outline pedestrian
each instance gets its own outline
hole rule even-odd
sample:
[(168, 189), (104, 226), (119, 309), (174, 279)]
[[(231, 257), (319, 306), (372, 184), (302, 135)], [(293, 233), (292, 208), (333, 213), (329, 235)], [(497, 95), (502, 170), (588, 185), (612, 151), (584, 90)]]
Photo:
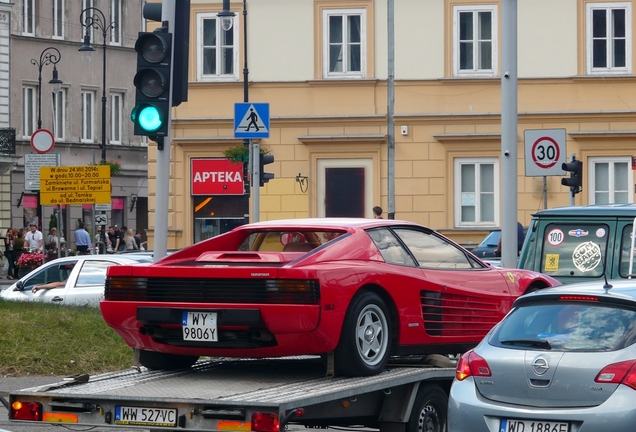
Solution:
[(139, 249), (135, 240), (135, 237), (133, 236), (132, 229), (128, 229), (125, 231), (124, 238), (125, 250), (137, 250)]
[(109, 253), (113, 253), (117, 251), (119, 247), (120, 241), (119, 233), (115, 230), (115, 227), (111, 226), (110, 226), (107, 234), (108, 238), (108, 242), (107, 251), (109, 251)]
[(383, 211), (381, 207), (380, 206), (376, 206), (372, 209), (375, 220), (376, 219), (383, 219), (382, 214)]
[(139, 250), (145, 250), (147, 245), (147, 241), (142, 241), (142, 235), (140, 231), (141, 230), (136, 230), (134, 237), (137, 244)]
[(80, 255), (86, 255), (91, 244), (90, 236), (85, 229), (85, 226), (83, 222), (78, 222), (78, 228), (75, 232), (75, 236), (76, 248)]
[(102, 226), (97, 226), (97, 232), (94, 237), (96, 246), (99, 254), (104, 254), (106, 251), (107, 244), (109, 244), (108, 238), (103, 231)]
[(117, 252), (121, 252), (126, 250), (127, 249), (124, 237), (128, 229), (127, 226), (123, 225), (120, 229), (118, 234), (120, 239), (118, 248), (116, 250)]
[[(517, 232), (518, 254), (521, 250), (525, 239), (525, 234), (524, 229), (521, 223), (517, 221)], [(494, 254), (497, 258), (501, 256), (501, 248), (502, 236), (500, 235), (496, 249), (494, 250)]]
[(26, 234), (24, 240), (27, 246), (30, 250), (34, 250), (41, 251), (43, 247), (43, 237), (42, 232), (38, 230), (36, 225), (33, 223), (29, 223), (29, 230)]
[(15, 241), (17, 237), (18, 230), (14, 228), (9, 228), (7, 232), (5, 239), (5, 256), (8, 262), (7, 279), (14, 280), (15, 266), (15, 262), (16, 260), (14, 251), (15, 247)]
[[(14, 241), (14, 256), (15, 260), (14, 263), (17, 263), (20, 257), (24, 251), (24, 229), (20, 228), (17, 233), (17, 236)], [(14, 265), (14, 272), (13, 276), (15, 279), (19, 279), (19, 269), (17, 265)]]

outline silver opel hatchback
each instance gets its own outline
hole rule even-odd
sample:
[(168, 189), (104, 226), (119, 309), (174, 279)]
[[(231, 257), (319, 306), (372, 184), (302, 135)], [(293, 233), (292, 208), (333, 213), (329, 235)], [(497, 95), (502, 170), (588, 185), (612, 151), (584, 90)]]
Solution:
[(449, 399), (449, 432), (599, 432), (636, 430), (636, 280), (612, 281), (608, 283), (597, 282), (579, 283), (539, 291), (518, 298), (507, 316), (493, 328), (477, 347), (460, 357)]

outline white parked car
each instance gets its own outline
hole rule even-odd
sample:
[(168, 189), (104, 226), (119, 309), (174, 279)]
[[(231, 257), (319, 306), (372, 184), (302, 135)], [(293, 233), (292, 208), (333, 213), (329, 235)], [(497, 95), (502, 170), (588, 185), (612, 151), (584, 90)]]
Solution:
[[(0, 298), (8, 300), (35, 301), (41, 301), (65, 304), (98, 306), (104, 295), (104, 288), (107, 268), (113, 265), (130, 264), (152, 262), (152, 258), (146, 255), (128, 254), (126, 255), (88, 255), (65, 257), (52, 260), (37, 268), (4, 290), (0, 291)], [(40, 289), (33, 293), (34, 287), (55, 282), (66, 282), (61, 286), (48, 289)]]

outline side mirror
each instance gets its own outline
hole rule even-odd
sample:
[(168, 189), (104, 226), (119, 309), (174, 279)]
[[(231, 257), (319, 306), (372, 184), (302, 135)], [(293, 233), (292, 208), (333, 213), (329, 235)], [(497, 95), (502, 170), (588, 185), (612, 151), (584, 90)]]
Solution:
[(21, 280), (19, 280), (16, 285), (15, 291), (23, 291), (24, 289), (24, 282)]

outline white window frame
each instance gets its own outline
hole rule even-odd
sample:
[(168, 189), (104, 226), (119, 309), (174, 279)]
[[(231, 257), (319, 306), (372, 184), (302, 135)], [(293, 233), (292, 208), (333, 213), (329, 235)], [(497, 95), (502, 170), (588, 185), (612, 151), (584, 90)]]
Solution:
[(64, 0), (53, 0), (53, 8), (52, 12), (53, 16), (53, 20), (52, 39), (64, 39), (65, 8)]
[[(323, 10), (322, 21), (323, 33), (322, 31), (323, 57), (323, 77), (335, 79), (358, 79), (365, 78), (367, 66), (367, 48), (366, 9), (363, 8), (359, 9), (327, 9)], [(330, 72), (330, 45), (329, 36), (330, 32), (329, 23), (329, 18), (333, 16), (343, 16), (343, 72)], [(347, 21), (345, 18), (354, 15), (360, 15), (360, 71), (349, 71), (347, 43), (344, 39), (347, 33)]]
[(233, 19), (233, 25), (231, 30), (233, 33), (233, 41), (234, 41), (232, 62), (233, 74), (204, 74), (204, 46), (203, 42), (204, 38), (203, 33), (205, 20), (217, 20), (216, 31), (216, 37), (217, 43), (215, 47), (217, 51), (217, 71), (221, 71), (222, 67), (220, 51), (221, 47), (220, 42), (222, 39), (221, 35), (222, 29), (220, 20), (217, 13), (199, 13), (197, 17), (197, 81), (237, 81), (239, 77), (238, 73), (239, 69), (239, 21), (236, 15)]
[(124, 94), (117, 92), (113, 92), (110, 96), (110, 139), (109, 144), (122, 144), (122, 140), (123, 100)]
[(81, 142), (86, 143), (95, 143), (95, 107), (96, 93), (91, 90), (83, 90), (81, 93), (82, 118), (81, 137)]
[(115, 23), (114, 27), (110, 31), (110, 45), (120, 46), (122, 38), (122, 29), (121, 31), (122, 23), (122, 0), (111, 0), (110, 5), (110, 19), (109, 23)]
[[(496, 158), (473, 158), (454, 158), (454, 211), (455, 227), (495, 227), (499, 226), (500, 212), (500, 201), (501, 199), (499, 185), (499, 160)], [(494, 210), (493, 208), (494, 221), (480, 221), (481, 207), (481, 201), (480, 197), (481, 191), (479, 175), (479, 170), (475, 169), (475, 191), (472, 197), (462, 193), (461, 165), (474, 165), (477, 167), (481, 165), (493, 165), (494, 197)], [(474, 200), (475, 210), (475, 221), (462, 221), (462, 204), (467, 200)]]
[(22, 88), (22, 115), (23, 119), (22, 126), (23, 137), (30, 137), (36, 129), (37, 119), (37, 86), (31, 85), (24, 85)]
[(627, 156), (625, 157), (589, 157), (588, 162), (589, 167), (588, 180), (589, 189), (588, 196), (588, 200), (590, 204), (596, 204), (597, 180), (595, 175), (596, 169), (596, 164), (608, 164), (608, 179), (609, 191), (602, 191), (608, 193), (610, 204), (614, 204), (616, 191), (615, 188), (615, 164), (626, 164), (627, 168), (626, 173), (627, 177), (626, 181), (627, 187), (627, 191), (621, 191), (626, 193), (628, 198), (628, 203), (634, 203), (634, 186), (632, 166), (632, 161), (631, 157)]
[(56, 141), (65, 141), (66, 112), (67, 94), (67, 88), (62, 88), (57, 92), (52, 92), (52, 117), (53, 133)]
[(372, 209), (374, 204), (373, 199), (373, 179), (375, 178), (373, 168), (373, 158), (368, 158), (336, 159), (321, 158), (317, 160), (317, 217), (325, 217), (326, 211), (325, 207), (326, 193), (326, 168), (364, 168), (365, 172), (365, 199), (364, 206), (366, 214), (365, 216), (369, 218), (373, 218)]
[(22, 13), (22, 35), (35, 36), (35, 17), (36, 13), (35, 4), (35, 0), (23, 0)]
[[(82, 10), (84, 10), (88, 8), (94, 7), (94, 1), (92, 0), (82, 0)], [(88, 30), (91, 44), (92, 43), (96, 43), (95, 38), (95, 32), (93, 27), (89, 27)], [(82, 42), (83, 43), (87, 28), (82, 26), (81, 29), (82, 29), (80, 37), (80, 42)]]
[[(615, 3), (586, 3), (586, 22), (587, 20), (586, 33), (587, 63), (587, 74), (594, 75), (632, 74), (632, 64), (631, 60), (632, 54), (632, 33), (631, 2), (617, 2)], [(606, 35), (606, 51), (608, 67), (593, 67), (593, 25), (592, 12), (595, 10), (604, 10), (607, 12), (606, 17), (606, 30), (609, 35), (613, 27), (611, 20), (611, 11), (618, 9), (625, 9), (625, 67), (613, 67), (611, 64), (614, 52), (611, 41), (615, 40)]]
[[(461, 6), (455, 6), (453, 12), (453, 66), (454, 76), (491, 77), (497, 75), (498, 67), (498, 10), (496, 5), (465, 5)], [(491, 69), (482, 69), (474, 67), (479, 63), (479, 53), (477, 17), (479, 12), (491, 12), (492, 27), (491, 32), (491, 56), (492, 60)], [(460, 30), (459, 19), (460, 13), (470, 12), (473, 13), (473, 27), (474, 31), (473, 40), (473, 69), (460, 69)]]

